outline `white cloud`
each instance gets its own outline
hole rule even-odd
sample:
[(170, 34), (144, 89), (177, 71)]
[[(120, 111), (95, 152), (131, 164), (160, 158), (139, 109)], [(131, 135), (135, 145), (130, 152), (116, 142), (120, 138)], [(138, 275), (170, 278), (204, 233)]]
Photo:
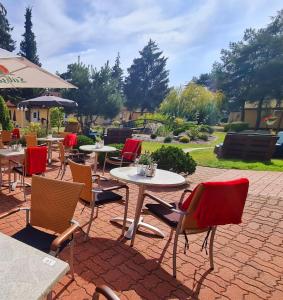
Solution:
[(228, 46), (229, 41), (239, 40), (245, 28), (264, 26), (269, 20), (269, 16), (274, 15), (281, 7), (281, 1), (255, 0), (251, 1), (241, 0), (201, 0), (197, 1), (187, 0), (65, 0), (35, 0), (15, 1), (1, 0), (8, 9), (10, 22), (14, 27), (14, 35), (19, 44), (23, 32), (24, 12), (26, 6), (30, 4), (33, 8), (33, 20), (40, 58), (44, 66), (52, 71), (64, 71), (68, 63), (74, 62), (80, 54), (82, 62), (96, 66), (100, 66), (109, 59), (113, 62), (118, 51), (120, 52), (122, 63), (125, 68), (129, 66), (140, 50), (150, 38), (157, 41), (165, 56), (169, 57), (168, 66), (172, 83), (177, 85), (189, 80), (192, 76), (209, 70), (213, 61), (217, 59), (221, 48)]

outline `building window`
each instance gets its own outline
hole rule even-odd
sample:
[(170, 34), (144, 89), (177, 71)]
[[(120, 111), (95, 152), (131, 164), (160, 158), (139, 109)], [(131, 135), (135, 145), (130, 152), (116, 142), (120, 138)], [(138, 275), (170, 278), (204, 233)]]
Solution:
[(36, 119), (37, 117), (37, 113), (35, 112), (33, 112), (33, 118)]

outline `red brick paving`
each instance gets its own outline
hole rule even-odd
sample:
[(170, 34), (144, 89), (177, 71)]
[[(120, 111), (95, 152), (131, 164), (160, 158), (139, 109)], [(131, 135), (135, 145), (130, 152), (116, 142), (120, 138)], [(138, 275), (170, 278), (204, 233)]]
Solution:
[[(120, 228), (109, 223), (110, 217), (123, 215), (123, 206), (117, 204), (109, 205), (105, 208), (100, 209), (99, 216), (92, 225), (89, 241), (84, 242), (82, 234), (78, 233), (76, 237), (75, 258), (75, 281), (71, 282), (69, 276), (65, 276), (54, 288), (54, 295), (58, 299), (91, 299), (96, 285), (106, 284), (113, 288), (122, 299), (187, 299), (283, 299), (283, 253), (282, 249), (283, 217), (283, 172), (262, 172), (214, 169), (198, 167), (196, 173), (188, 178), (192, 186), (202, 181), (209, 180), (224, 180), (239, 177), (248, 177), (251, 183), (250, 190), (243, 217), (243, 223), (239, 225), (222, 226), (217, 229), (215, 244), (215, 270), (209, 270), (209, 260), (205, 253), (200, 251), (203, 235), (197, 235), (190, 237), (190, 249), (184, 254), (184, 240), (180, 239), (177, 263), (178, 271), (176, 280), (172, 276), (172, 244), (168, 244), (169, 229), (164, 225), (149, 215), (145, 215), (146, 221), (157, 226), (167, 233), (167, 237), (162, 239), (146, 234), (138, 234), (133, 248), (129, 247), (129, 241), (123, 242), (118, 241), (121, 232)], [(0, 213), (19, 205), (24, 205), (22, 192), (18, 189), (9, 195), (7, 190), (3, 189), (0, 195)], [(20, 213), (0, 221), (0, 231), (10, 235), (25, 225), (24, 213)], [(178, 200), (181, 192), (177, 190), (168, 191), (154, 189), (159, 196), (171, 200)], [(137, 187), (130, 184), (130, 200), (129, 215), (133, 217), (137, 193)], [(88, 220), (89, 212), (87, 208), (81, 213), (83, 205), (79, 204), (74, 218), (82, 224)], [(48, 172), (47, 176), (52, 178), (56, 177), (58, 164), (54, 164), (55, 170)], [(61, 254), (62, 259), (68, 259), (68, 249)], [(70, 173), (67, 173), (65, 180), (70, 180)]]

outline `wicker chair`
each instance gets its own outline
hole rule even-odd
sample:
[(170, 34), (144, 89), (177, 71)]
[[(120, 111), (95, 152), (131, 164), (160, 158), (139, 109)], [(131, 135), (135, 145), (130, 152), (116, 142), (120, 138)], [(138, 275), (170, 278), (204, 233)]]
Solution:
[(1, 139), (3, 144), (5, 145), (9, 145), (11, 143), (12, 139), (12, 131), (6, 130), (2, 130), (1, 133)]
[(26, 142), (26, 146), (29, 147), (34, 147), (38, 146), (37, 137), (35, 134), (27, 134), (29, 135), (25, 135), (24, 138)]
[(62, 180), (65, 174), (67, 165), (68, 165), (68, 159), (70, 159), (75, 162), (78, 163), (82, 164), (85, 163), (85, 154), (83, 153), (79, 153), (78, 150), (74, 149), (75, 150), (70, 150), (66, 151), (65, 147), (62, 142), (60, 142), (58, 143), (59, 147), (59, 151), (60, 167), (57, 175), (55, 179), (56, 179), (60, 176), (61, 176), (60, 179)]
[[(248, 191), (248, 187), (249, 183), (247, 179), (244, 178), (225, 182), (209, 182), (199, 184), (193, 191), (189, 190), (185, 190), (181, 197), (179, 203), (169, 203), (155, 196), (146, 193), (143, 195), (157, 202), (157, 204), (146, 204), (146, 207), (150, 213), (162, 221), (171, 228), (170, 240), (175, 230), (173, 253), (173, 276), (176, 277), (176, 260), (178, 239), (180, 234), (184, 234), (186, 239), (185, 250), (188, 246), (188, 241), (187, 234), (195, 234), (207, 232), (202, 248), (206, 248), (209, 236), (210, 235), (209, 249), (210, 265), (211, 269), (214, 269), (213, 254), (213, 243), (217, 225), (232, 224), (237, 224), (241, 223), (241, 219)], [(187, 193), (191, 193), (187, 199), (183, 201)]]
[(107, 152), (105, 157), (103, 169), (103, 174), (104, 172), (106, 163), (114, 165), (121, 167), (123, 166), (127, 166), (134, 162), (136, 158), (140, 155), (141, 151), (142, 144), (142, 140), (134, 139), (127, 139), (122, 150), (119, 152), (121, 152), (119, 157), (108, 157)]
[[(20, 162), (15, 160), (9, 159), (9, 168), (14, 174), (15, 183), (17, 183), (17, 174), (19, 175), (21, 180), (21, 184), (23, 188), (25, 202), (26, 200), (26, 187), (29, 186), (25, 181), (25, 178), (31, 176), (35, 174), (44, 176), (46, 170), (47, 154), (47, 146), (41, 147), (30, 147), (25, 149), (25, 154), (23, 163), (18, 163)], [(9, 172), (9, 181), (11, 187), (11, 175)]]
[(98, 296), (102, 295), (108, 300), (120, 300), (120, 298), (114, 293), (112, 289), (105, 285), (101, 285), (96, 287), (95, 292), (93, 296), (92, 300), (99, 300), (100, 297)]
[(64, 182), (33, 175), (32, 180), (32, 185), (31, 204), (30, 208), (16, 208), (0, 215), (0, 219), (4, 218), (19, 211), (26, 210), (26, 227), (15, 233), (12, 237), (39, 250), (50, 254), (57, 257), (66, 246), (70, 246), (70, 260), (69, 262), (72, 278), (74, 278), (73, 261), (74, 234), (79, 228), (79, 224), (72, 220), (74, 213), (83, 185), (83, 184)]
[[(89, 233), (93, 219), (98, 217), (98, 210), (100, 206), (115, 202), (121, 202), (123, 197), (113, 191), (124, 189), (126, 194), (122, 234), (123, 235), (125, 231), (127, 215), (128, 208), (129, 190), (128, 186), (124, 184), (122, 185), (116, 185), (111, 187), (105, 188), (100, 188), (100, 176), (96, 175), (98, 179), (98, 186), (95, 188), (93, 188), (93, 178), (91, 166), (84, 165), (75, 163), (69, 159), (68, 161), (71, 171), (74, 182), (79, 182), (85, 184), (80, 196), (80, 199), (83, 204), (91, 209), (90, 220), (84, 225), (88, 225), (86, 237), (90, 234)], [(96, 206), (96, 215), (94, 218), (94, 210)]]

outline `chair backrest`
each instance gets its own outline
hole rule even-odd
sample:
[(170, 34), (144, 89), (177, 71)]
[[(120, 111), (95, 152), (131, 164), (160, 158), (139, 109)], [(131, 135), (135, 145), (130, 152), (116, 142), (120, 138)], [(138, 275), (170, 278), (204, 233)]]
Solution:
[(33, 176), (32, 179), (31, 208), (30, 223), (34, 226), (38, 226), (53, 231), (57, 233), (61, 233), (67, 229), (70, 225), (70, 221), (72, 220), (74, 213), (83, 185), (76, 183), (72, 183), (53, 179), (49, 179), (39, 176)]
[(37, 139), (36, 135), (30, 134), (24, 136), (26, 142), (26, 146), (29, 147), (36, 147), (38, 145), (37, 140)]
[(71, 132), (60, 132), (59, 135), (60, 137), (65, 138), (65, 136), (68, 136), (66, 135), (73, 133)]
[[(142, 153), (141, 152), (142, 141), (137, 139), (127, 139), (121, 153), (121, 156), (125, 159), (132, 161), (138, 156)], [(131, 153), (126, 153), (129, 152)]]
[(2, 130), (1, 135), (2, 141), (3, 143), (7, 143), (11, 142), (12, 138), (12, 132), (8, 130)]
[(20, 132), (19, 128), (14, 128), (12, 132), (12, 137), (18, 139), (20, 139)]
[(92, 201), (92, 173), (91, 166), (84, 165), (76, 163), (69, 159), (68, 162), (70, 167), (73, 180), (73, 182), (84, 183), (84, 186), (81, 193), (80, 198), (85, 201), (90, 202)]
[(64, 138), (64, 141), (63, 142), (64, 146), (68, 147), (72, 147), (76, 145), (77, 145), (77, 135), (72, 133), (67, 134)]
[(182, 203), (182, 210), (188, 211), (188, 215), (184, 218), (182, 227), (183, 229), (190, 228), (203, 228), (220, 225), (231, 224), (237, 224), (241, 223), (241, 219), (244, 207), (248, 192), (249, 182), (247, 178), (242, 178), (223, 182), (207, 182), (199, 184), (194, 190), (192, 194)]
[(26, 175), (41, 174), (45, 173), (46, 169), (47, 159), (47, 149), (46, 145), (41, 147), (37, 146), (38, 147), (29, 147), (25, 149), (25, 171)]

